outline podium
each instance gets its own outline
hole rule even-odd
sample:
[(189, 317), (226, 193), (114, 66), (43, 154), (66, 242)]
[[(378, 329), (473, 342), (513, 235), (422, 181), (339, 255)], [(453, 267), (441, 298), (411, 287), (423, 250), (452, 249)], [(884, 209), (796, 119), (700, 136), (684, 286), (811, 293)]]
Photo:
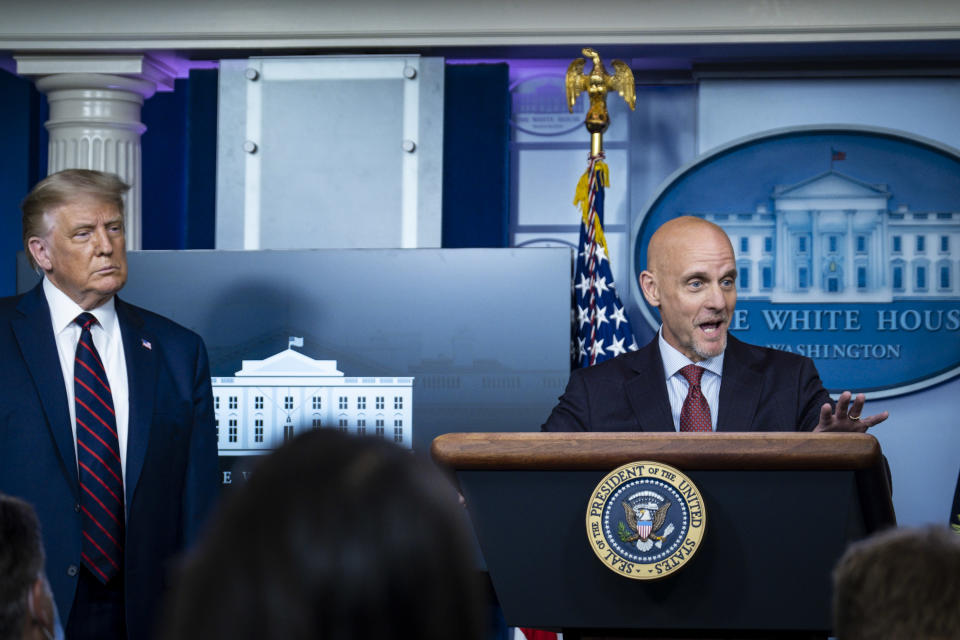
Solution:
[[(434, 439), (431, 451), (435, 461), (453, 471), (468, 510), (494, 588), (508, 625), (558, 630), (567, 638), (590, 636), (668, 637), (827, 637), (831, 626), (831, 570), (849, 543), (895, 523), (886, 463), (876, 439), (866, 434), (754, 433), (450, 433)], [(612, 572), (598, 559), (587, 541), (586, 518), (588, 503), (603, 476), (619, 466), (644, 459), (676, 467), (698, 486), (706, 507), (706, 528), (699, 550), (680, 570), (657, 581), (633, 580)]]

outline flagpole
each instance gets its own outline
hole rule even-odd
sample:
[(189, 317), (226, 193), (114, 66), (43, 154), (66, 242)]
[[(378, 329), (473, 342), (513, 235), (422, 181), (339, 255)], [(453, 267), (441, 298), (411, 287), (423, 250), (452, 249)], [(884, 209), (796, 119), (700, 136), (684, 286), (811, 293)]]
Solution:
[(590, 157), (593, 158), (603, 155), (603, 132), (591, 132), (591, 146)]
[[(606, 103), (607, 94), (612, 91), (622, 96), (632, 110), (635, 106), (635, 88), (633, 74), (625, 62), (613, 60), (614, 74), (608, 73), (595, 49), (583, 48), (582, 53), (593, 62), (589, 72), (585, 72), (586, 58), (578, 58), (571, 63), (566, 74), (566, 89), (568, 108), (571, 112), (581, 93), (588, 93), (589, 105), (585, 119), (585, 125), (590, 135), (590, 151), (587, 169), (577, 185), (574, 203), (581, 208), (581, 235), (575, 270), (577, 294), (574, 301), (577, 324), (572, 352), (573, 367), (589, 366), (636, 348), (636, 342), (614, 286), (607, 245), (602, 226), (604, 189), (609, 185), (609, 173), (603, 149), (603, 134), (609, 126), (610, 119)], [(615, 322), (615, 329), (611, 329), (611, 322)]]

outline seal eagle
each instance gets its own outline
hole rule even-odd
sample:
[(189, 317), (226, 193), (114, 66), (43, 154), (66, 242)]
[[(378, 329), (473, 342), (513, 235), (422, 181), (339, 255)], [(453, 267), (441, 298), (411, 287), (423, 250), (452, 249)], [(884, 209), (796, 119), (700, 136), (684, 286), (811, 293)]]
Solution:
[[(648, 508), (642, 507), (635, 508), (625, 501), (622, 501), (629, 530), (638, 532), (628, 537), (624, 542), (633, 542), (639, 540), (643, 542), (650, 540), (660, 541), (666, 536), (654, 535), (662, 528), (666, 518), (667, 512), (671, 505), (671, 501), (665, 501), (651, 516)], [(641, 527), (640, 522), (650, 522), (652, 519), (652, 525)]]

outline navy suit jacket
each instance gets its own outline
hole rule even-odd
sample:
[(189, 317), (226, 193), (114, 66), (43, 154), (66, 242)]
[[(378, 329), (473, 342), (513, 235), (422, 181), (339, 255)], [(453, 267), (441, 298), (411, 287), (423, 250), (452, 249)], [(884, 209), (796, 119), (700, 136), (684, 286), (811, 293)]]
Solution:
[[(127, 528), (123, 564), (128, 636), (135, 639), (150, 637), (167, 580), (170, 561), (194, 539), (202, 522), (216, 500), (218, 490), (217, 447), (208, 359), (201, 337), (163, 317), (116, 299), (116, 310), (122, 336), (129, 386), (129, 420), (125, 480)], [(39, 515), (46, 552), (46, 569), (64, 625), (69, 618), (81, 563), (81, 521), (77, 464), (65, 387), (48, 306), (40, 284), (24, 295), (0, 300), (0, 491), (29, 500)]]
[[(820, 407), (831, 400), (820, 379), (812, 360), (799, 355), (750, 345), (729, 335), (724, 357), (719, 398), (717, 431), (810, 431), (818, 424)], [(675, 431), (657, 337), (637, 352), (628, 353), (588, 368), (573, 370), (564, 393), (541, 430), (546, 431)]]

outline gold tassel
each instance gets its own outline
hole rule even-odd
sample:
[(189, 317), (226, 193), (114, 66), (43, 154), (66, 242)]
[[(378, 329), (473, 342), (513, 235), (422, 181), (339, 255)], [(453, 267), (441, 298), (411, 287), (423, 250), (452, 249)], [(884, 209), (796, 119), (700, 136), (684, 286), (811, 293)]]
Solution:
[[(582, 212), (582, 218), (584, 225), (589, 224), (589, 197), (590, 169), (589, 167), (579, 179), (576, 189), (573, 204), (579, 206)], [(594, 169), (599, 186), (603, 188), (609, 188), (609, 170), (605, 162), (597, 161), (594, 165)], [(596, 242), (603, 247), (609, 259), (609, 253), (603, 230), (598, 216), (594, 217), (594, 234)]]
[(588, 168), (580, 178), (577, 185), (573, 202), (574, 205), (581, 208), (584, 220), (586, 221), (588, 213), (589, 193), (590, 168)]

